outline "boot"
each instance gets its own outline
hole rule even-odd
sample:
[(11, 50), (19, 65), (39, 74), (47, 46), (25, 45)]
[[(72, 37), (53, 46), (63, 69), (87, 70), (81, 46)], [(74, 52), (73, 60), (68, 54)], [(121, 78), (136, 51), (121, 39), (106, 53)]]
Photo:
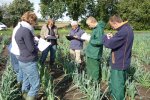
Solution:
[(27, 96), (26, 100), (35, 100), (35, 96)]
[(18, 82), (16, 85), (18, 89), (21, 89), (22, 85), (22, 82)]
[(26, 100), (27, 97), (27, 93), (25, 92), (22, 94), (23, 100)]

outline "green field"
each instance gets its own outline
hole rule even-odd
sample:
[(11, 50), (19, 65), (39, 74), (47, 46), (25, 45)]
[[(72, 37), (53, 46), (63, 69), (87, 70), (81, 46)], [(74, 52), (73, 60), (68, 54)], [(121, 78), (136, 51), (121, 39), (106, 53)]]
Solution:
[[(47, 67), (43, 69), (40, 65), (39, 67), (39, 71), (41, 79), (41, 86), (40, 90), (38, 94), (40, 99), (43, 100), (77, 100), (102, 100), (103, 97), (107, 100), (111, 100), (107, 96), (109, 78), (110, 72), (109, 73), (110, 67), (107, 63), (107, 59), (108, 59), (110, 50), (105, 48), (104, 49), (103, 57), (102, 70), (102, 80), (101, 84), (92, 84), (91, 81), (87, 76), (85, 71), (81, 74), (80, 75), (77, 71), (77, 65), (70, 59), (69, 54), (69, 41), (64, 37), (69, 33), (69, 29), (59, 29), (60, 38), (59, 38), (56, 61), (56, 70), (47, 69)], [(150, 48), (149, 44), (150, 40), (150, 32), (148, 31), (135, 31), (135, 35), (133, 47), (132, 58), (131, 66), (129, 71), (128, 71), (130, 76), (128, 80), (126, 82), (126, 99), (131, 100), (150, 100)], [(5, 70), (3, 73), (1, 81), (0, 96), (0, 100), (21, 100), (21, 94), (20, 90), (16, 85), (16, 76), (12, 70), (11, 64), (10, 63), (8, 57), (4, 59), (7, 60), (7, 64), (2, 64), (6, 66)], [(0, 58), (4, 60), (3, 55), (3, 49), (8, 43), (8, 39), (11, 35), (12, 34), (12, 30), (10, 29), (6, 31), (0, 31), (0, 34), (3, 38), (1, 42), (0, 47), (1, 48), (0, 52), (2, 56)], [(41, 31), (37, 30), (36, 29), (35, 34), (39, 34), (40, 32)], [(86, 30), (87, 34), (88, 33), (92, 32), (90, 30)], [(83, 53), (83, 60), (85, 56), (83, 51)], [(45, 66), (48, 66), (46, 63)], [(110, 31), (106, 31), (106, 33), (108, 32)]]

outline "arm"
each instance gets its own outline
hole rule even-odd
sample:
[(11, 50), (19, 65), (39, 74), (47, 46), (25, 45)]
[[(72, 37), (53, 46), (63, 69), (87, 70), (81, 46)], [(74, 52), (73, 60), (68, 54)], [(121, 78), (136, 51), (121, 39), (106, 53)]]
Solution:
[(42, 39), (45, 39), (45, 34), (46, 28), (45, 30), (45, 26), (46, 25), (42, 26), (41, 30), (40, 35)]
[(93, 31), (94, 36), (92, 37), (95, 39), (91, 39), (90, 43), (94, 46), (98, 46), (102, 45), (102, 38), (104, 31), (104, 29), (106, 24), (102, 21), (101, 21), (99, 26), (98, 29)]
[(103, 37), (103, 43), (105, 47), (112, 49), (116, 49), (123, 45), (124, 44), (126, 35), (124, 34), (118, 33), (120, 34), (117, 34), (111, 38), (109, 40), (105, 34)]
[(57, 26), (54, 30), (54, 31), (56, 38), (59, 38), (58, 30)]
[(81, 30), (79, 35), (77, 35), (77, 40), (81, 41), (85, 41), (82, 39), (81, 38), (81, 37), (85, 32), (82, 30)]
[(34, 52), (35, 51), (35, 47), (34, 38), (31, 32), (29, 31), (31, 30), (25, 30), (25, 33), (23, 37), (24, 41), (26, 46), (29, 51), (30, 52)]

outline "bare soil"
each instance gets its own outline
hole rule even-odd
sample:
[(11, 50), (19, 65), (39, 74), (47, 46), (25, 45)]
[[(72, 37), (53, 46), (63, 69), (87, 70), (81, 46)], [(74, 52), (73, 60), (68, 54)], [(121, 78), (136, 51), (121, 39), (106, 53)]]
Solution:
[(150, 100), (150, 88), (148, 88), (138, 85), (140, 86), (135, 87), (137, 88), (137, 97), (136, 95), (135, 100)]

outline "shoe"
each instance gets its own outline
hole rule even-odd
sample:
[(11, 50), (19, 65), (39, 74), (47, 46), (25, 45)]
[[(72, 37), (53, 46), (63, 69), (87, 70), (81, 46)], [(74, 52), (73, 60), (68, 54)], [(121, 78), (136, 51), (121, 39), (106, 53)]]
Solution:
[(19, 82), (16, 84), (17, 88), (21, 89), (22, 85), (22, 82)]
[(35, 96), (27, 96), (26, 100), (35, 100)]

